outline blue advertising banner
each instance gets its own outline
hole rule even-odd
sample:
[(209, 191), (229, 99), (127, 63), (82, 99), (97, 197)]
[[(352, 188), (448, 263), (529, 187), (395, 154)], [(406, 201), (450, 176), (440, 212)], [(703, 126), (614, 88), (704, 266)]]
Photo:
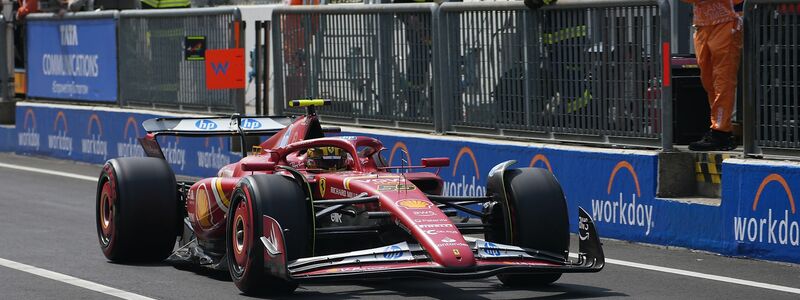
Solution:
[(91, 101), (96, 102), (117, 102), (117, 66), (116, 23), (115, 19), (60, 19), (58, 20), (31, 20), (27, 23), (28, 93), (29, 97)]
[[(53, 157), (100, 164), (111, 158), (122, 157), (144, 157), (145, 154), (137, 139), (147, 134), (140, 124), (145, 120), (165, 116), (150, 114), (93, 109), (78, 109), (55, 105), (33, 105), (27, 106), (17, 105), (17, 113), (21, 116), (17, 120), (17, 152), (43, 155)], [(229, 151), (230, 138), (216, 137), (203, 138), (164, 136), (157, 138), (164, 154), (176, 174), (192, 176), (214, 176), (221, 167), (240, 159), (240, 155)]]
[[(489, 170), (497, 164), (509, 160), (517, 160), (513, 168), (532, 167), (546, 168), (554, 174), (562, 186), (567, 200), (571, 231), (576, 232), (578, 207), (585, 209), (593, 218), (602, 237), (658, 244), (682, 246), (721, 252), (726, 252), (719, 243), (721, 236), (721, 207), (679, 202), (656, 197), (658, 158), (655, 152), (639, 151), (614, 151), (598, 149), (577, 150), (539, 146), (498, 144), (469, 141), (465, 139), (414, 137), (368, 134), (381, 140), (387, 149), (386, 157), (393, 165), (404, 159), (413, 165), (419, 165), (422, 157), (450, 157), (451, 167), (441, 169), (439, 174), (444, 180), (444, 194), (454, 196), (480, 196), (484, 195)], [(349, 135), (364, 135), (355, 133), (345, 133)]]
[(723, 180), (726, 184), (723, 190), (723, 208), (725, 212), (723, 222), (723, 242), (731, 247), (730, 254), (800, 263), (800, 214), (797, 210), (797, 198), (800, 185), (800, 164), (786, 164), (781, 166), (743, 161), (723, 164)]

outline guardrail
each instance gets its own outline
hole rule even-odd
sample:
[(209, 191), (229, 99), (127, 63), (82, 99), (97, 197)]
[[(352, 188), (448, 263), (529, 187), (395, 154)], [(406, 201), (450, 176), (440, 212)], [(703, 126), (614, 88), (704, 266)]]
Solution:
[(285, 107), (287, 100), (310, 97), (321, 97), (333, 99), (333, 106), (319, 109), (327, 121), (394, 127), (413, 128), (432, 131), (438, 118), (437, 100), (433, 95), (435, 80), (432, 58), (437, 46), (434, 13), (438, 7), (435, 3), (420, 4), (353, 5), (349, 4), (318, 6), (292, 6), (274, 10), (272, 21), (273, 55), (275, 70), (275, 91), (274, 106), (279, 114), (282, 109), (293, 111)]
[(206, 61), (189, 59), (184, 55), (187, 39), (202, 37), (205, 49), (225, 49), (242, 47), (243, 31), (240, 27), (242, 17), (237, 7), (220, 7), (218, 8), (150, 10), (129, 10), (120, 12), (119, 29), (120, 104), (124, 106), (139, 106), (220, 113), (233, 111), (244, 112), (244, 92), (240, 89), (209, 90), (206, 85)]
[(800, 66), (797, 61), (800, 56), (800, 37), (797, 32), (800, 28), (800, 8), (796, 1), (766, 0), (747, 0), (745, 4), (745, 13), (743, 57), (744, 75), (742, 85), (744, 89), (744, 150), (746, 155), (789, 157), (796, 159), (800, 154), (800, 89)]
[(520, 2), (481, 2), (430, 4), (343, 5), (281, 8), (274, 12), (273, 40), (276, 71), (276, 107), (283, 107), (288, 99), (311, 97), (332, 98), (336, 105), (320, 111), (328, 121), (419, 129), (444, 133), (502, 136), (531, 139), (566, 140), (605, 144), (620, 144), (672, 148), (671, 99), (669, 68), (670, 11), (668, 1), (565, 0), (533, 13)]

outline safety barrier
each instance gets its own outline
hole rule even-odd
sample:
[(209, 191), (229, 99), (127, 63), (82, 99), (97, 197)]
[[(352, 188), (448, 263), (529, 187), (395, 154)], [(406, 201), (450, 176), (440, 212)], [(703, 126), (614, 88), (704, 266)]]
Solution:
[(744, 73), (742, 85), (744, 89), (744, 154), (753, 155), (778, 156), (790, 156), (796, 159), (800, 154), (800, 83), (798, 59), (800, 55), (800, 37), (797, 32), (800, 28), (800, 6), (796, 1), (768, 0), (748, 0), (745, 5), (745, 31), (743, 51)]
[(437, 7), (434, 3), (422, 4), (363, 5), (295, 6), (276, 9), (273, 13), (273, 56), (275, 69), (275, 108), (279, 110), (285, 106), (286, 100), (309, 97), (332, 98), (334, 105), (321, 109), (327, 120), (337, 120), (351, 123), (411, 127), (433, 130), (435, 119), (435, 100), (432, 93), (435, 84), (431, 57), (435, 46), (434, 13)]
[(672, 149), (671, 90), (669, 78), (669, 63), (670, 13), (668, 1), (566, 0), (533, 13), (520, 2), (481, 2), (430, 4), (343, 5), (314, 7), (286, 7), (274, 12), (273, 38), (276, 73), (276, 107), (283, 107), (286, 99), (309, 97), (332, 98), (336, 105), (320, 111), (329, 121), (407, 128), (416, 123), (416, 128), (444, 133), (484, 134), (550, 140), (570, 140), (607, 144), (632, 144)]
[(120, 103), (125, 106), (136, 106), (165, 107), (182, 110), (218, 112), (244, 111), (244, 94), (242, 89), (230, 89), (208, 90), (207, 85), (207, 66), (204, 58), (193, 59), (182, 50), (190, 48), (194, 38), (203, 50), (240, 48), (243, 34), (240, 28), (241, 16), (238, 9), (233, 7), (202, 9), (146, 10), (129, 10), (120, 13), (119, 30)]

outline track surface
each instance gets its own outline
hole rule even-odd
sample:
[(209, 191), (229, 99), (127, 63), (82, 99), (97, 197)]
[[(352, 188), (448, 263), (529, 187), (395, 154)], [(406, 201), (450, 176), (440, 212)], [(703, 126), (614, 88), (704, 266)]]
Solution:
[[(243, 298), (225, 273), (180, 270), (168, 265), (118, 265), (107, 262), (99, 249), (95, 231), (95, 183), (85, 180), (0, 167), (0, 258), (56, 272), (142, 296), (160, 299), (218, 299)], [(381, 281), (350, 281), (337, 284), (320, 284), (301, 286), (293, 298), (372, 299), (384, 298), (493, 299), (549, 298), (593, 298), (682, 299), (799, 299), (800, 294), (649, 270), (611, 263), (599, 274), (568, 274), (552, 286), (541, 289), (510, 289), (502, 287), (496, 278), (458, 282), (442, 282), (434, 280), (404, 279)], [(751, 281), (800, 289), (800, 266), (744, 259), (729, 258), (681, 249), (667, 249), (604, 239), (604, 247), (607, 258)], [(0, 299), (109, 299), (109, 295), (0, 265)], [(100, 166), (80, 164), (64, 161), (0, 154), (0, 164), (11, 164), (95, 177), (99, 174)]]

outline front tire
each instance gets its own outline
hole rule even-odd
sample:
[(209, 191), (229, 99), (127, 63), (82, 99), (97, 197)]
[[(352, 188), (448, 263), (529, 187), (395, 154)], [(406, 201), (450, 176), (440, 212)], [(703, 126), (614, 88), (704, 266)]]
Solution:
[(313, 236), (312, 214), (309, 203), (299, 185), (290, 179), (280, 175), (253, 175), (242, 179), (233, 194), (227, 220), (226, 244), (228, 256), (228, 267), (231, 277), (239, 290), (248, 295), (283, 294), (292, 293), (299, 285), (284, 278), (279, 278), (267, 273), (264, 264), (264, 247), (260, 239), (263, 235), (263, 216), (267, 215), (275, 219), (284, 231), (286, 260), (290, 260), (310, 256)]
[(172, 253), (176, 239), (177, 203), (176, 179), (168, 163), (160, 158), (121, 158), (109, 160), (104, 166), (98, 181), (96, 201), (96, 224), (99, 243), (106, 258), (115, 262), (155, 262), (162, 261)]
[[(496, 203), (488, 222), (491, 227), (485, 237), (487, 241), (492, 241), (545, 251), (561, 256), (566, 261), (569, 247), (569, 227), (566, 200), (560, 185), (552, 173), (545, 169), (537, 168), (508, 169), (502, 174), (506, 195), (505, 203), (501, 202)], [(547, 273), (545, 274), (502, 274), (497, 276), (504, 285), (516, 287), (531, 286), (542, 286), (550, 284), (556, 281), (561, 277), (561, 273)], [(505, 192), (487, 190), (488, 194)], [(506, 221), (510, 216), (510, 223)]]

